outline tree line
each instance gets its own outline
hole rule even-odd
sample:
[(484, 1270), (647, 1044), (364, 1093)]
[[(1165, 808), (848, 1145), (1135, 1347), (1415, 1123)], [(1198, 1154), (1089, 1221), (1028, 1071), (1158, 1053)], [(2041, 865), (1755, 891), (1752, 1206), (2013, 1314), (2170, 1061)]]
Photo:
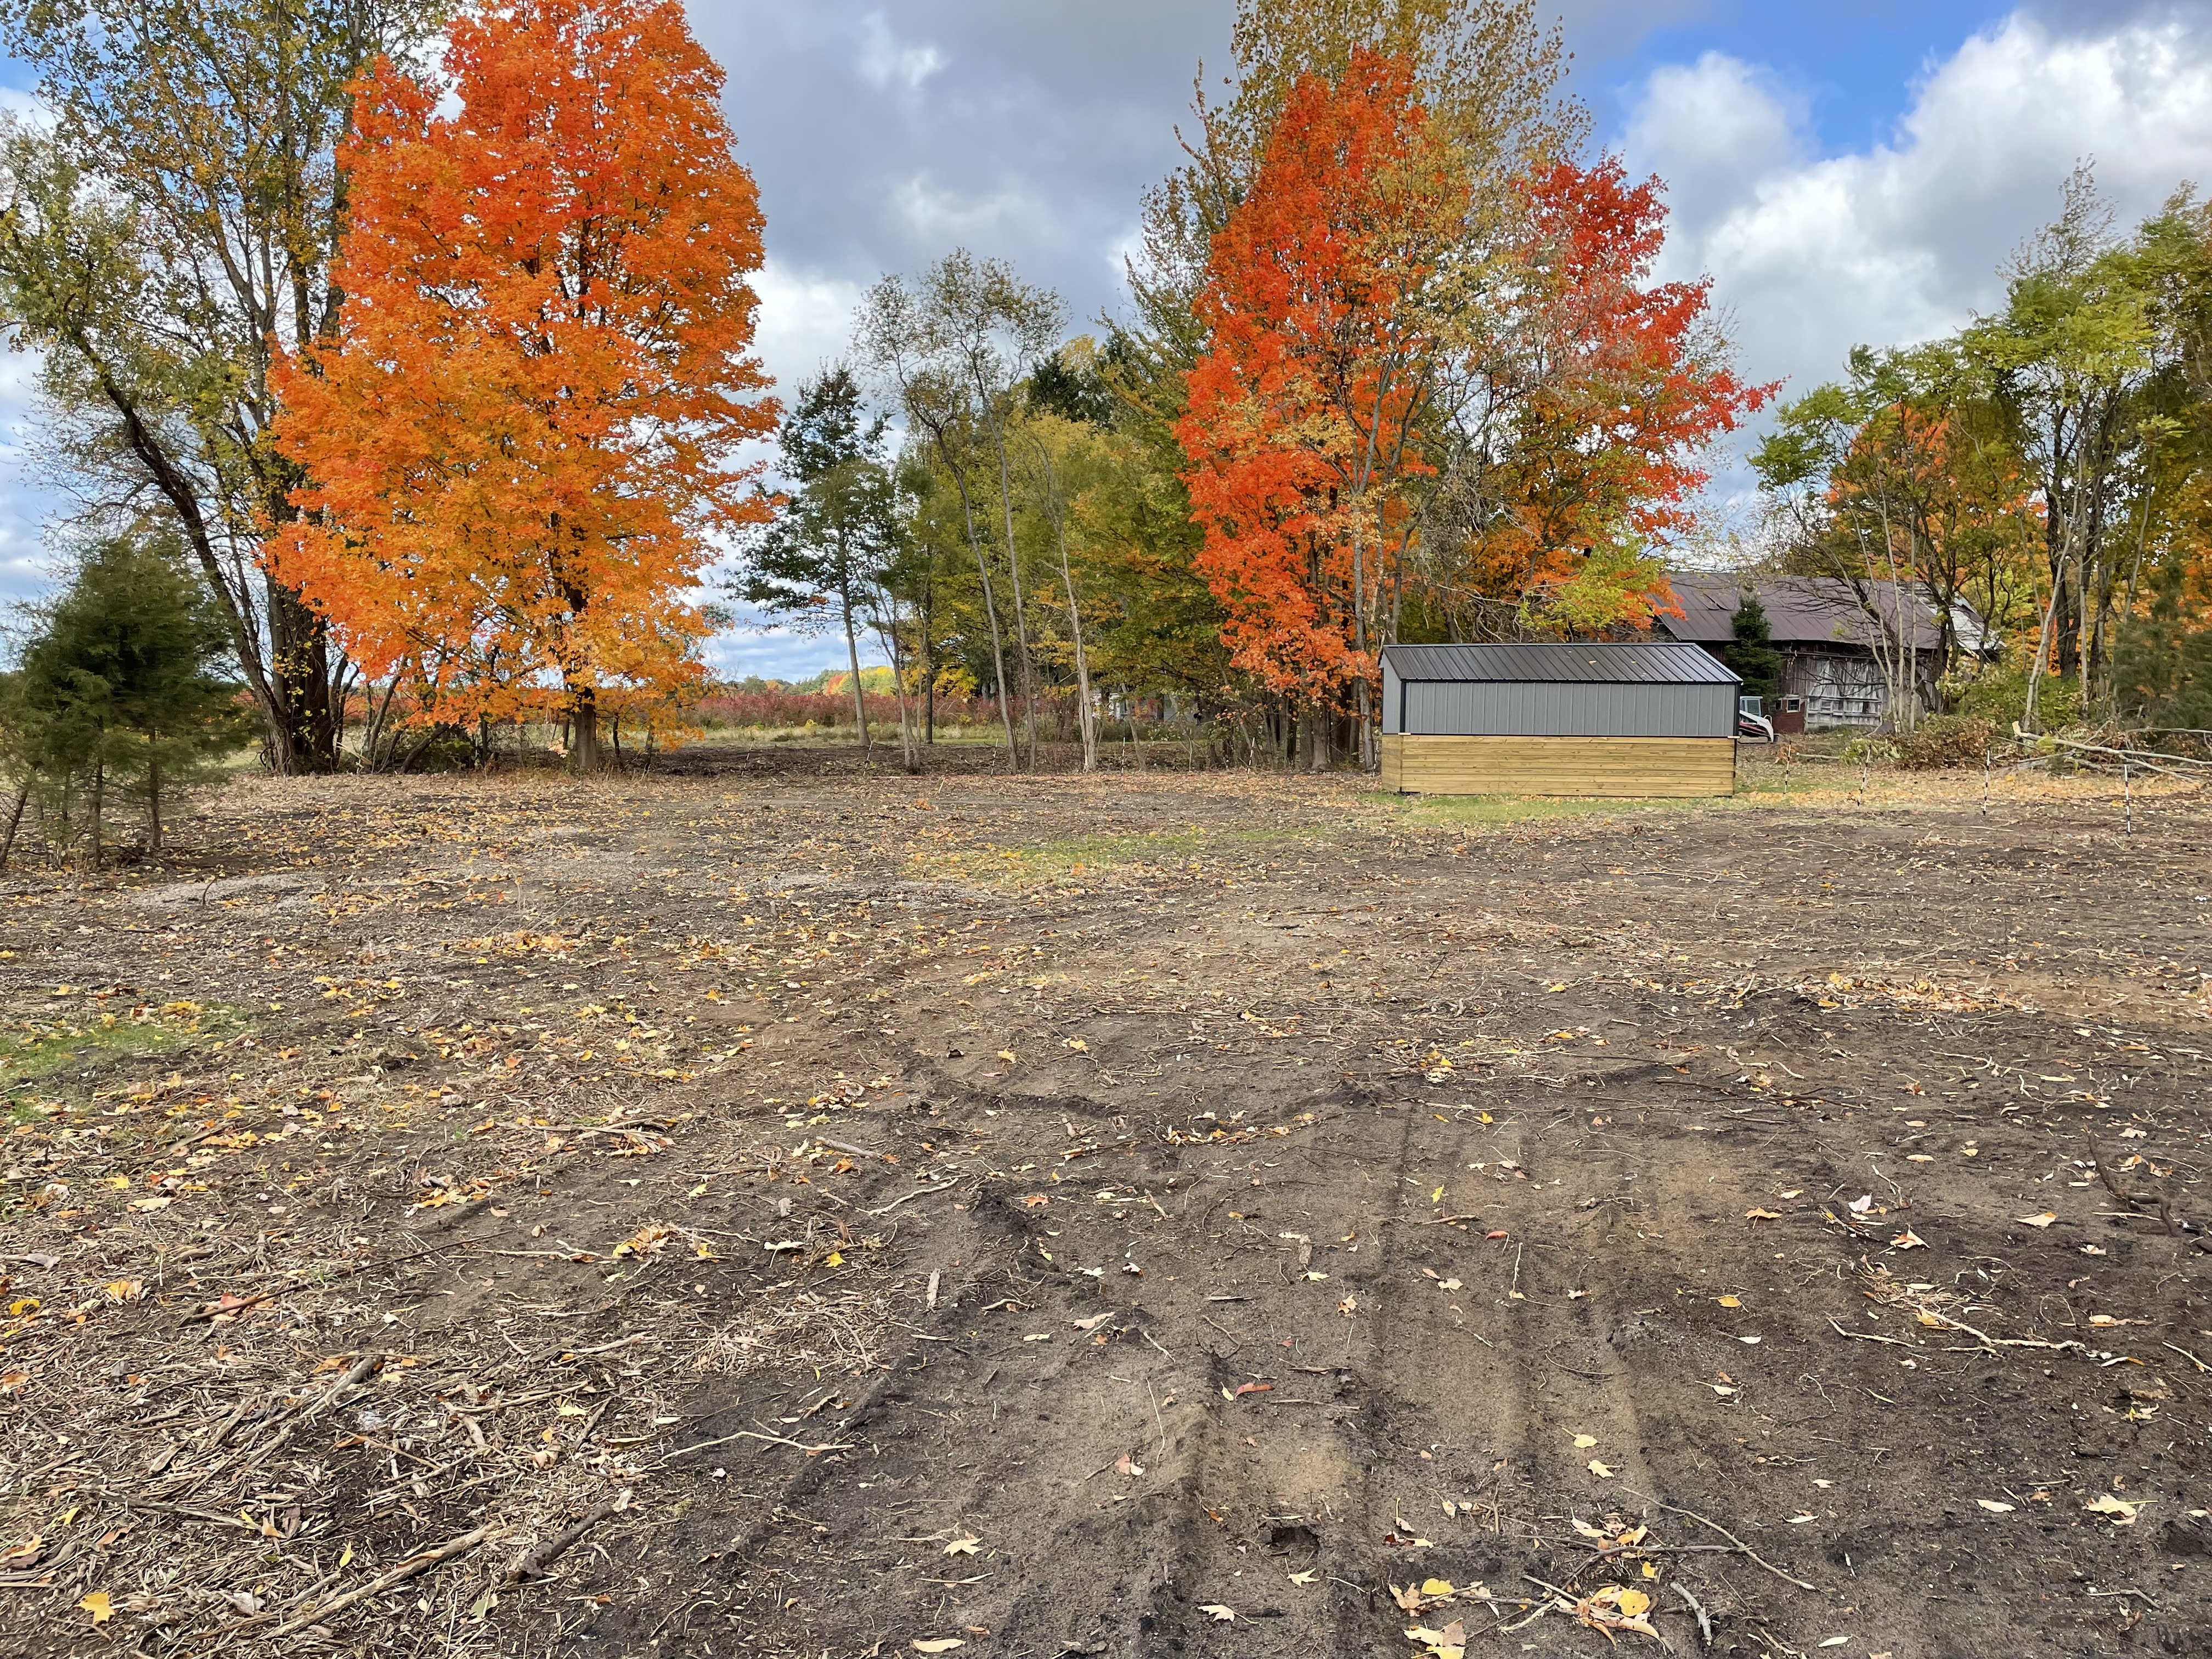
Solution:
[[(2083, 720), (2202, 734), (2212, 729), (2212, 208), (2186, 187), (2138, 226), (2122, 230), (2085, 167), (2066, 180), (2059, 215), (2007, 262), (2004, 305), (1950, 337), (1912, 347), (1855, 349), (1842, 377), (1786, 404), (1753, 459), (1772, 508), (1773, 568), (1848, 582), (1888, 641), (1887, 664), (1910, 677), (1899, 611), (1873, 600), (1883, 583), (1927, 594), (1943, 631), (1937, 654), (1948, 674), (1922, 696), (1893, 695), (1905, 714), (1966, 702), (2036, 728)], [(1971, 611), (1999, 643), (1995, 649), (1964, 650), (1955, 623)]]
[[(1636, 636), (1670, 605), (1665, 565), (1697, 530), (1708, 449), (1775, 397), (1740, 374), (1705, 283), (1657, 282), (1664, 187), (1589, 153), (1588, 114), (1565, 89), (1566, 53), (1529, 0), (1242, 0), (1226, 100), (1197, 95), (1180, 165), (1149, 191), (1123, 305), (1087, 321), (1001, 262), (963, 249), (867, 293), (845, 358), (777, 400), (752, 348), (763, 218), (723, 111), (724, 79), (671, 0), (513, 0), (455, 11), (436, 0), (0, 0), (0, 44), (37, 71), (42, 116), (0, 133), (0, 319), (37, 356), (86, 575), (128, 549), (175, 572), (197, 676), (228, 670), (276, 771), (400, 764), (443, 732), (490, 752), (495, 729), (557, 723), (573, 765), (599, 765), (603, 735), (680, 729), (709, 687), (700, 650), (738, 601), (841, 637), (866, 741), (862, 655), (889, 660), (901, 757), (918, 766), (941, 699), (987, 699), (1013, 766), (1067, 731), (1097, 766), (1105, 721), (1148, 715), (1241, 758), (1316, 765), (1376, 750), (1376, 653), (1392, 641)], [(2115, 235), (2085, 179), (2011, 273), (2007, 310), (1935, 346), (1855, 354), (1843, 380), (1787, 404), (1759, 453), (1772, 568), (1923, 590), (1946, 618), (1968, 601), (2006, 643), (2027, 720), (2080, 709), (2199, 725), (2204, 690), (2205, 210), (2185, 195), (2130, 236)]]

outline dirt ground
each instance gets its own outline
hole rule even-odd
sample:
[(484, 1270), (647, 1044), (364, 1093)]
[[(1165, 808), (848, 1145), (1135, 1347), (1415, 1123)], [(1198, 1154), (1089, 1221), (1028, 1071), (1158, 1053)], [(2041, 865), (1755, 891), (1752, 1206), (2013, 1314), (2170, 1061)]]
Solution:
[(2076, 782), (1754, 769), (1735, 802), (1597, 809), (1389, 800), (1357, 781), (1200, 775), (864, 777), (847, 756), (696, 752), (643, 779), (259, 781), (211, 803), (161, 866), (82, 882), (10, 872), (0, 944), (9, 1130), (0, 1358), (0, 1650), (30, 1655), (1078, 1656), (1839, 1655), (1864, 1659), (2212, 1652), (2212, 1257), (2200, 1249), (2212, 1102), (2212, 816), (2201, 795)]

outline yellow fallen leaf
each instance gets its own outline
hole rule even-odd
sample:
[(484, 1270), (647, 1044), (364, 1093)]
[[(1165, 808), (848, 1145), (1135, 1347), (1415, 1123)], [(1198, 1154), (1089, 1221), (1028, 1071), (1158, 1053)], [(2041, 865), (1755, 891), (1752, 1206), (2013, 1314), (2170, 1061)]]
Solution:
[(1651, 1601), (1650, 1596), (1640, 1589), (1627, 1588), (1620, 1590), (1613, 1601), (1624, 1616), (1630, 1618), (1639, 1618), (1650, 1611)]
[(1079, 1052), (1087, 1052), (1088, 1048), (1087, 1042), (1079, 1038), (1073, 1038), (1066, 1040), (1064, 1046), (1069, 1049)]
[(2116, 1526), (2133, 1525), (2137, 1516), (2137, 1512), (2145, 1504), (2120, 1500), (2107, 1493), (2101, 1493), (2084, 1504), (2086, 1511), (2111, 1517)]
[(997, 1057), (1010, 1063), (1015, 1062), (1018, 1057), (1015, 1052), (1011, 1050), (998, 1051)]
[(1595, 1447), (1598, 1443), (1595, 1437), (1585, 1434), (1577, 1434), (1573, 1440), (1573, 1446), (1578, 1449), (1586, 1449)]
[(1717, 1305), (1729, 1309), (1741, 1309), (1743, 1304), (1738, 1297), (1732, 1296), (1724, 1296), (1717, 1298)]
[(1454, 1587), (1449, 1581), (1438, 1578), (1431, 1578), (1423, 1582), (1420, 1587), (1420, 1593), (1424, 1597), (1437, 1598), (1449, 1597), (1455, 1593)]
[(915, 1651), (927, 1655), (943, 1654), (965, 1646), (966, 1643), (962, 1638), (915, 1639), (911, 1645)]
[(113, 1617), (113, 1611), (108, 1593), (104, 1590), (96, 1590), (80, 1599), (76, 1605), (89, 1613), (93, 1625), (97, 1626)]
[(1446, 1189), (1442, 1186), (1437, 1186), (1431, 1194), (1431, 1204), (1439, 1203)]
[(1593, 1459), (1587, 1466), (1590, 1473), (1601, 1479), (1613, 1479), (1614, 1470), (1601, 1461)]
[(980, 1540), (971, 1536), (962, 1536), (955, 1539), (945, 1547), (944, 1553), (947, 1555), (973, 1555), (978, 1553)]
[(2045, 1212), (2036, 1215), (2014, 1218), (2017, 1224), (2043, 1229), (2053, 1224), (2057, 1218), (2053, 1212)]
[(1745, 1212), (1746, 1218), (1756, 1220), (1763, 1219), (1771, 1220), (1782, 1218), (1778, 1213), (1761, 1208), (1754, 1208)]

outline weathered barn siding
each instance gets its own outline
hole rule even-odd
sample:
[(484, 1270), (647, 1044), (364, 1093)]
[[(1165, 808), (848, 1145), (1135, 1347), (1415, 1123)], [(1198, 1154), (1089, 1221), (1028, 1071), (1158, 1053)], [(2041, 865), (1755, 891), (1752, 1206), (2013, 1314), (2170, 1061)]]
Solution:
[(1382, 739), (1381, 782), (1395, 792), (1449, 794), (1507, 794), (1616, 798), (1690, 798), (1732, 794), (1735, 787), (1735, 744), (1733, 738), (1685, 737), (1461, 736), (1386, 732)]

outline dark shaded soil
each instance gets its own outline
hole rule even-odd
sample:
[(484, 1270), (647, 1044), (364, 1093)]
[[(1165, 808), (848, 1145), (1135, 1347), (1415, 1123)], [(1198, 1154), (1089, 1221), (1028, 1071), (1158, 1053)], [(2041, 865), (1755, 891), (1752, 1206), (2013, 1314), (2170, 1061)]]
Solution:
[[(2135, 834), (2086, 786), (2014, 790), (1982, 811), (1978, 777), (1765, 795), (1763, 804), (1486, 820), (1376, 799), (1349, 781), (830, 776), (785, 755), (754, 769), (594, 785), (362, 781), (265, 787), (198, 825), (178, 869), (81, 889), (19, 883), (3, 962), (21, 1030), (94, 1029), (101, 1010), (174, 1037), (158, 1056), (99, 1049), (13, 1085), (9, 1294), (42, 1305), (8, 1321), (9, 1513), (12, 1650), (888, 1655), (957, 1640), (963, 1656), (1421, 1655), (1457, 1634), (1470, 1654), (1821, 1653), (1916, 1659), (2208, 1651), (2212, 1322), (2203, 1238), (2212, 848), (2197, 799), (2137, 799)], [(538, 1583), (500, 1582), (530, 1547), (616, 1501)], [(477, 1528), (482, 1542), (319, 1620), (332, 1599)], [(1607, 1585), (1649, 1597), (1651, 1632), (1605, 1630)]]

